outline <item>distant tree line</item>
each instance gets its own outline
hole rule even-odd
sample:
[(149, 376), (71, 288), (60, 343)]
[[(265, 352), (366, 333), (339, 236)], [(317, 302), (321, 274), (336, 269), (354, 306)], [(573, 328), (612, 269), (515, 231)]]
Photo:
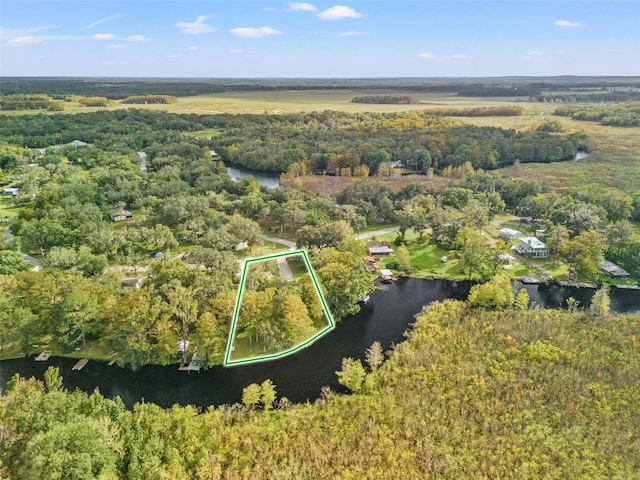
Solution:
[(443, 116), (477, 117), (502, 116), (521, 116), (525, 114), (525, 108), (518, 106), (502, 106), (498, 107), (486, 107), (464, 108), (440, 108), (426, 111), (429, 113), (434, 115)]
[(627, 91), (613, 90), (613, 91), (590, 93), (559, 93), (535, 95), (530, 97), (529, 101), (552, 103), (576, 103), (599, 102), (623, 102), (640, 100), (640, 91)]
[(48, 95), (42, 94), (17, 94), (13, 95), (5, 95), (0, 98), (0, 110), (37, 110), (60, 111), (64, 109), (62, 102), (57, 101)]
[(379, 104), (418, 104), (419, 102), (417, 98), (413, 96), (403, 95), (368, 95), (366, 96), (357, 96), (352, 98), (351, 102), (354, 103)]
[(620, 127), (635, 127), (640, 126), (640, 102), (632, 102), (628, 103), (612, 105), (599, 107), (600, 106), (563, 106), (556, 108), (554, 114), (557, 115), (570, 117), (576, 120), (598, 122), (602, 125)]
[(136, 95), (127, 97), (121, 100), (121, 103), (126, 104), (168, 104), (177, 103), (178, 99), (174, 96), (166, 95)]
[(458, 89), (457, 96), (474, 97), (493, 97), (534, 96), (540, 94), (540, 89), (529, 87), (525, 85), (520, 86), (510, 85), (489, 85), (478, 84), (474, 85), (464, 86)]
[(518, 96), (535, 97), (541, 95), (543, 91), (563, 92), (580, 88), (585, 89), (606, 88), (638, 88), (638, 83), (633, 79), (610, 77), (550, 77), (542, 79), (521, 78), (517, 79), (435, 79), (431, 78), (417, 79), (412, 78), (383, 80), (379, 79), (239, 79), (235, 80), (223, 79), (126, 79), (70, 78), (56, 77), (48, 78), (2, 77), (2, 90), (4, 94), (48, 94), (55, 97), (74, 94), (88, 96), (104, 96), (110, 99), (122, 99), (132, 95), (157, 95), (190, 96), (214, 93), (252, 91), (319, 90), (364, 90), (368, 93), (377, 88), (382, 95), (390, 91), (432, 93), (449, 93), (473, 97)]

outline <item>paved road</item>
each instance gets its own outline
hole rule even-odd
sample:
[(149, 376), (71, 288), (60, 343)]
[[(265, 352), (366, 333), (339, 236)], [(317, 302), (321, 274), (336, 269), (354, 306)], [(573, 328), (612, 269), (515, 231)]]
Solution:
[(399, 226), (394, 226), (396, 227), (391, 227), (371, 232), (364, 233), (360, 234), (355, 234), (354, 237), (359, 240), (362, 239), (369, 238), (394, 232), (399, 231)]
[(281, 257), (276, 259), (279, 268), (280, 276), (286, 280), (293, 281), (294, 277), (291, 269), (285, 257)]
[(267, 241), (280, 244), (287, 246), (290, 250), (295, 250), (296, 248), (296, 243), (294, 242), (279, 238), (264, 235), (263, 238)]
[[(26, 254), (22, 254), (23, 260), (26, 263), (33, 266), (36, 271), (40, 270), (41, 266), (39, 260), (33, 257)], [(14, 241), (14, 237), (10, 230), (10, 224), (3, 230), (2, 235), (4, 239), (9, 245), (13, 245)]]

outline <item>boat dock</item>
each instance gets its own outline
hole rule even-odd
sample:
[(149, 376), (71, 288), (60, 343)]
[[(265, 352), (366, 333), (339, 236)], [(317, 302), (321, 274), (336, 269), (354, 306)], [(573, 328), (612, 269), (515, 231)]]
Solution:
[(46, 350), (42, 352), (35, 358), (35, 361), (37, 361), (41, 362), (46, 361), (51, 357), (52, 353), (52, 351), (48, 350)]
[(197, 347), (192, 355), (192, 359), (188, 365), (182, 365), (179, 367), (179, 371), (188, 371), (186, 372), (196, 371), (199, 373), (202, 367), (201, 366), (201, 360), (198, 354)]
[(72, 368), (72, 370), (80, 370), (90, 361), (87, 359), (80, 359)]

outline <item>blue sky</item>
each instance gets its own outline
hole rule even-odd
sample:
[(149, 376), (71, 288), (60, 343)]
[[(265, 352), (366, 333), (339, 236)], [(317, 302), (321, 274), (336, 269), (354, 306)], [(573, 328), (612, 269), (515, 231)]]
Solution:
[(0, 76), (222, 77), (410, 77), (592, 75), (640, 75), (640, 0), (613, 1), (585, 0), (556, 0), (396, 1), (276, 2), (257, 0), (200, 1), (150, 0), (2, 0), (0, 7)]

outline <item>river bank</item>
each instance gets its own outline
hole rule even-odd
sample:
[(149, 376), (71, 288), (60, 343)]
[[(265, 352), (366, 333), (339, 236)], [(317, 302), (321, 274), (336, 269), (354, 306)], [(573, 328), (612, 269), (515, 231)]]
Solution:
[[(473, 283), (401, 277), (392, 284), (376, 283), (376, 289), (359, 314), (346, 317), (333, 331), (310, 346), (290, 356), (274, 360), (230, 367), (213, 367), (200, 373), (179, 371), (177, 363), (168, 366), (146, 365), (135, 371), (102, 361), (91, 361), (80, 371), (71, 370), (78, 358), (52, 356), (47, 362), (36, 362), (33, 357), (0, 361), (0, 389), (14, 374), (42, 379), (47, 368), (52, 365), (60, 368), (65, 388), (78, 389), (90, 393), (96, 389), (109, 398), (119, 396), (128, 407), (140, 401), (151, 402), (167, 408), (175, 404), (204, 407), (239, 402), (242, 396), (242, 389), (252, 383), (260, 383), (269, 378), (277, 385), (278, 395), (297, 403), (314, 400), (320, 397), (324, 386), (336, 391), (343, 391), (334, 373), (340, 369), (343, 358), (363, 359), (367, 348), (378, 340), (386, 351), (405, 339), (405, 332), (411, 328), (415, 315), (421, 311), (424, 305), (447, 299), (465, 300)], [(552, 308), (566, 308), (566, 299), (573, 296), (579, 303), (579, 309), (588, 306), (595, 289), (564, 287), (555, 284), (525, 285), (517, 281), (516, 289), (525, 288), (530, 295), (531, 305)], [(640, 290), (611, 289), (611, 310), (618, 313), (640, 312)]]

